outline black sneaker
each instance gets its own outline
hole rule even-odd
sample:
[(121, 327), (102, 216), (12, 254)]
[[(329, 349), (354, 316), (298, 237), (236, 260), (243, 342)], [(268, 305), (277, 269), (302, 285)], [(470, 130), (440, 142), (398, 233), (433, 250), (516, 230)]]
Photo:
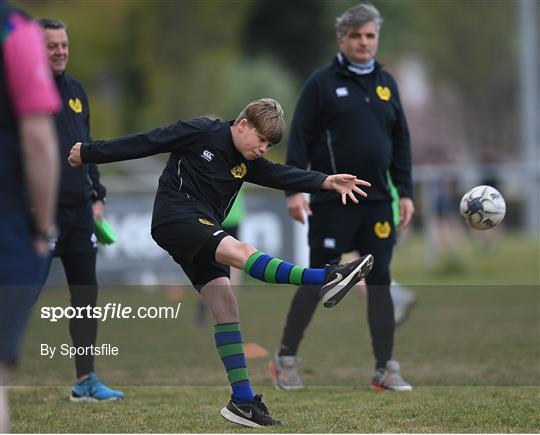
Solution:
[(318, 295), (323, 299), (323, 305), (327, 308), (334, 307), (347, 293), (354, 285), (366, 277), (371, 270), (374, 262), (374, 257), (368, 254), (352, 262), (342, 265), (326, 265), (327, 278)]
[(260, 427), (265, 426), (280, 425), (281, 422), (272, 418), (267, 407), (262, 401), (262, 395), (255, 395), (253, 402), (245, 402), (241, 404), (235, 404), (231, 399), (229, 402), (220, 412), (224, 418), (234, 423), (250, 427)]

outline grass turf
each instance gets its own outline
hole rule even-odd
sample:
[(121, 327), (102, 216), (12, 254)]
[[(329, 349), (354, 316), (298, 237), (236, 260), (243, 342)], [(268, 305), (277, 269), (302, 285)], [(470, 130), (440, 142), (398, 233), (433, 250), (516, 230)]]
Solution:
[(320, 433), (365, 432), (425, 432), (485, 432), (524, 433), (537, 432), (540, 422), (537, 411), (538, 389), (529, 387), (421, 387), (408, 394), (375, 393), (366, 388), (335, 387), (325, 388), (310, 387), (298, 392), (282, 393), (268, 387), (261, 389), (274, 414), (282, 420), (282, 426), (254, 430), (233, 425), (222, 418), (218, 412), (227, 400), (228, 392), (227, 388), (198, 387), (129, 387), (124, 390), (129, 400), (116, 403), (79, 404), (68, 402), (65, 388), (32, 388), (20, 387), (12, 391), (14, 432), (37, 432), (88, 433), (117, 432), (129, 433), (152, 432), (210, 432), (316, 432)]
[[(263, 392), (273, 414), (284, 421), (284, 426), (263, 430), (283, 432), (539, 432), (540, 422), (535, 408), (540, 398), (540, 303), (537, 243), (522, 237), (506, 236), (501, 248), (479, 256), (477, 245), (465, 245), (459, 269), (421, 270), (419, 259), (423, 254), (421, 241), (415, 240), (401, 246), (394, 265), (394, 275), (400, 282), (412, 286), (417, 293), (418, 303), (409, 321), (396, 331), (395, 355), (402, 363), (403, 374), (416, 388), (411, 394), (374, 393), (368, 388), (372, 367), (372, 357), (365, 315), (365, 300), (353, 294), (333, 310), (319, 308), (307, 332), (300, 351), (303, 361), (301, 375), (308, 389), (284, 394), (273, 389), (266, 371), (267, 358), (249, 360), (249, 370), (256, 392)], [(69, 342), (67, 321), (51, 323), (39, 318), (39, 309), (35, 310), (24, 345), (22, 365), (14, 377), (14, 387), (10, 392), (12, 403), (12, 430), (16, 432), (223, 432), (246, 431), (223, 420), (217, 412), (228, 400), (229, 390), (213, 341), (211, 322), (201, 328), (193, 323), (198, 295), (187, 289), (181, 297), (180, 319), (134, 319), (100, 322), (99, 341), (120, 347), (120, 356), (97, 358), (97, 370), (104, 380), (122, 388), (128, 398), (122, 403), (100, 404), (72, 404), (67, 399), (73, 376), (73, 361), (65, 357), (48, 359), (39, 355), (40, 342), (55, 345)], [(240, 304), (244, 341), (255, 341), (271, 351), (277, 346), (293, 289), (286, 286), (254, 286), (250, 284), (241, 288)], [(168, 288), (152, 292), (129, 288), (102, 288), (99, 305), (110, 301), (134, 307), (176, 305)], [(45, 291), (38, 305), (68, 305), (67, 291)]]

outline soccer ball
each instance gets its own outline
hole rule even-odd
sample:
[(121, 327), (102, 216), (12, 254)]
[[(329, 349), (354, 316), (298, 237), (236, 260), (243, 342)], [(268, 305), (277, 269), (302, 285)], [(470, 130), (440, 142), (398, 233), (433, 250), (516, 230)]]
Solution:
[(460, 205), (460, 212), (466, 223), (474, 229), (485, 230), (492, 228), (501, 222), (505, 215), (506, 209), (506, 204), (500, 192), (493, 187), (486, 185), (481, 185), (473, 188), (466, 193), (461, 200)]

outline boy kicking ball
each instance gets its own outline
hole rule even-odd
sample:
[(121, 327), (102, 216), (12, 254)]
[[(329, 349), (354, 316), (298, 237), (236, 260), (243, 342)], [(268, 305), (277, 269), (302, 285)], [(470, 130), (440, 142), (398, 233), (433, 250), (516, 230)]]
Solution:
[(304, 284), (313, 285), (327, 308), (335, 306), (355, 284), (368, 274), (373, 264), (373, 257), (369, 254), (345, 265), (330, 265), (323, 269), (304, 268), (267, 255), (248, 244), (232, 237), (220, 227), (244, 181), (276, 189), (312, 193), (321, 190), (334, 190), (341, 195), (343, 205), (349, 199), (358, 204), (355, 194), (367, 196), (358, 186), (371, 186), (366, 182), (348, 174), (327, 175), (316, 171), (308, 171), (270, 162), (262, 157), (272, 144), (280, 143), (285, 127), (282, 108), (276, 100), (265, 98), (249, 103), (233, 122), (200, 118), (183, 121), (145, 133), (129, 135), (117, 139), (73, 145), (68, 162), (73, 166), (89, 163), (105, 163), (140, 158), (161, 153), (171, 154), (160, 178), (152, 216), (152, 237), (181, 267), (207, 304), (215, 320), (215, 343), (232, 388), (231, 400), (221, 411), (221, 415), (231, 422), (250, 427), (269, 426), (281, 423), (271, 416), (260, 395), (255, 395), (250, 385), (243, 348), (239, 319), (239, 309), (229, 281), (230, 266), (241, 269), (254, 278), (265, 282), (298, 285)]

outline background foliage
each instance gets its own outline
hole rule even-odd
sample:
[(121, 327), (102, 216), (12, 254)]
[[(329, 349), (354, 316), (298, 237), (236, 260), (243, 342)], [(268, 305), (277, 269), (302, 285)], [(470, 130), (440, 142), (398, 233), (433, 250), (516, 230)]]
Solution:
[[(60, 18), (68, 24), (71, 49), (70, 72), (81, 80), (87, 89), (91, 99), (93, 135), (97, 138), (106, 138), (209, 113), (232, 119), (250, 99), (272, 95), (281, 101), (290, 120), (301, 85), (313, 69), (330, 61), (336, 50), (333, 21), (344, 9), (357, 3), (352, 1), (280, 0), (234, 1), (149, 1), (53, 0), (36, 2), (16, 1), (36, 17), (49, 16)], [(378, 59), (392, 70), (398, 60), (412, 56), (420, 60), (428, 72), (426, 79), (437, 88), (430, 96), (436, 106), (441, 95), (437, 87), (447, 90), (457, 101), (456, 109), (463, 118), (465, 139), (455, 137), (455, 142), (465, 141), (472, 157), (481, 158), (487, 146), (493, 154), (509, 157), (517, 141), (516, 100), (516, 58), (517, 48), (516, 1), (436, 0), (435, 1), (375, 2), (385, 18)], [(423, 127), (413, 120), (413, 138)], [(425, 157), (420, 153), (414, 157), (421, 162)]]

